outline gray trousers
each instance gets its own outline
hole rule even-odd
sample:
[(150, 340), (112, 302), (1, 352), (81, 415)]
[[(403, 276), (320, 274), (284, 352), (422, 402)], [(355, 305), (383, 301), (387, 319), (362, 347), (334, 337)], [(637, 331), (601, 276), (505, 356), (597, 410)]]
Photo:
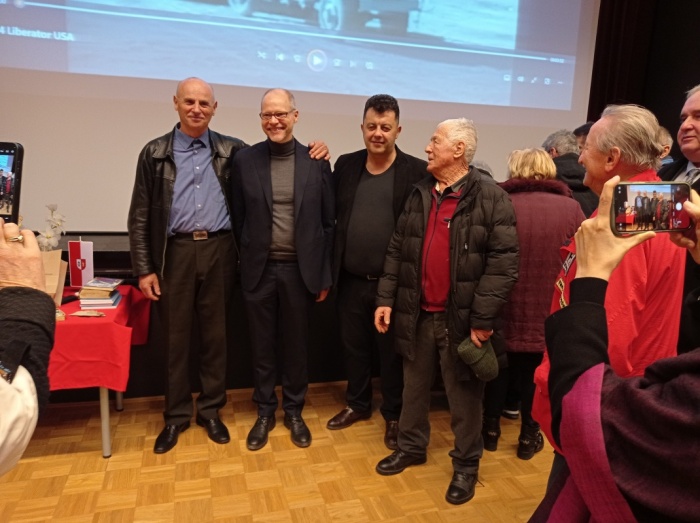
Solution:
[(462, 364), (457, 354), (452, 352), (448, 347), (446, 315), (444, 312), (432, 313), (421, 311), (417, 326), (417, 341), (414, 361), (404, 358), (404, 377), (403, 406), (399, 422), (398, 448), (409, 454), (421, 456), (426, 454), (430, 438), (429, 412), (430, 408), (431, 390), (439, 363), (451, 414), (451, 427), (455, 438), (454, 449), (450, 451), (454, 471), (473, 474), (478, 473), (479, 461), (483, 452), (483, 442), (481, 434), (482, 422), (482, 404), (485, 382), (475, 379), (459, 381), (456, 366)]

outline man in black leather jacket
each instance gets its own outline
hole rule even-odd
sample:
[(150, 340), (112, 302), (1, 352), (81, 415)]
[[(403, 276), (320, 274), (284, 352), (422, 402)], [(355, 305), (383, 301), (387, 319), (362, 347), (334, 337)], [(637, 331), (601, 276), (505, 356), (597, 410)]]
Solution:
[(139, 287), (146, 297), (156, 302), (163, 330), (167, 365), (164, 418), (166, 425), (155, 441), (154, 453), (168, 452), (176, 445), (179, 433), (188, 429), (193, 412), (189, 375), (190, 342), (194, 317), (199, 319), (199, 369), (202, 391), (197, 398), (197, 424), (206, 427), (210, 439), (221, 444), (231, 441), (228, 431), (217, 414), (226, 402), (225, 380), (226, 366), (226, 312), (234, 282), (237, 259), (235, 240), (232, 231), (229, 182), (231, 160), (235, 152), (246, 146), (241, 140), (216, 133), (207, 127), (217, 108), (212, 86), (197, 78), (189, 78), (179, 82), (173, 101), (181, 120), (171, 132), (148, 143), (139, 157), (128, 223), (133, 271), (139, 278)]

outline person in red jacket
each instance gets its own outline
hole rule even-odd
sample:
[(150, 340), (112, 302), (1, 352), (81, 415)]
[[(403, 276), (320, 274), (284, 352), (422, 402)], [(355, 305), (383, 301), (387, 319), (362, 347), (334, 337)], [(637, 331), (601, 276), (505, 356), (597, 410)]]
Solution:
[[(647, 366), (659, 359), (676, 355), (685, 262), (684, 251), (674, 248), (667, 234), (662, 234), (630, 250), (610, 279), (605, 301), (609, 334), (608, 353), (612, 369), (621, 377), (641, 376)], [(607, 107), (590, 131), (580, 159), (586, 170), (585, 184), (599, 195), (608, 180), (618, 174), (623, 181), (659, 181), (654, 169), (662, 149), (657, 139), (659, 122), (649, 110), (633, 105), (613, 105)], [(533, 415), (557, 451), (561, 450), (552, 436), (551, 421), (549, 375), (550, 363), (546, 352), (542, 363), (535, 372), (536, 391), (533, 406)], [(570, 285), (577, 272), (576, 241), (562, 249), (563, 266), (555, 282), (552, 312), (568, 306), (570, 299)], [(562, 463), (562, 457), (558, 453), (553, 464), (553, 473)]]

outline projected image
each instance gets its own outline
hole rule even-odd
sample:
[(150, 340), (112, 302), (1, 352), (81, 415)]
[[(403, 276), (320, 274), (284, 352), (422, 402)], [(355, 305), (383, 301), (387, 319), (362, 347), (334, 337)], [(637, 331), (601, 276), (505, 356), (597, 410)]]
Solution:
[[(3, 47), (13, 49), (0, 57), (0, 66), (75, 73), (175, 80), (195, 73), (214, 83), (262, 88), (280, 84), (297, 91), (360, 95), (388, 91), (401, 99), (568, 110), (571, 106), (577, 36), (575, 17), (561, 16), (562, 24), (544, 30), (528, 4), (542, 4), (533, 0), (160, 0), (145, 2), (139, 0), (69, 0), (50, 2), (14, 1), (0, 7), (5, 30), (0, 36)], [(565, 13), (577, 13), (581, 0), (566, 3)]]

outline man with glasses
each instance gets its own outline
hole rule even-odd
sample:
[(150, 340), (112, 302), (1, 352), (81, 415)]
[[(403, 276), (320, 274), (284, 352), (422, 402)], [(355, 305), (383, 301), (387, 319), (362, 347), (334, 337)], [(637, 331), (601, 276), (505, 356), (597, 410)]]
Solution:
[[(262, 129), (268, 139), (240, 152), (234, 158), (232, 183), (234, 230), (240, 249), (242, 290), (249, 323), (254, 367), (254, 400), (258, 406), (258, 418), (248, 435), (246, 445), (249, 450), (260, 450), (268, 442), (268, 433), (276, 426), (275, 414), (278, 404), (275, 388), (278, 371), (277, 353), (280, 357), (283, 394), (284, 425), (290, 430), (292, 442), (299, 447), (308, 447), (311, 443), (311, 434), (302, 417), (305, 395), (308, 387), (307, 354), (310, 312), (314, 301), (324, 301), (331, 285), (331, 256), (335, 215), (334, 190), (328, 160), (310, 160), (307, 148), (294, 139), (293, 130), (299, 116), (293, 95), (285, 89), (270, 89), (263, 95), (260, 114)], [(278, 340), (283, 344), (277, 352)]]

